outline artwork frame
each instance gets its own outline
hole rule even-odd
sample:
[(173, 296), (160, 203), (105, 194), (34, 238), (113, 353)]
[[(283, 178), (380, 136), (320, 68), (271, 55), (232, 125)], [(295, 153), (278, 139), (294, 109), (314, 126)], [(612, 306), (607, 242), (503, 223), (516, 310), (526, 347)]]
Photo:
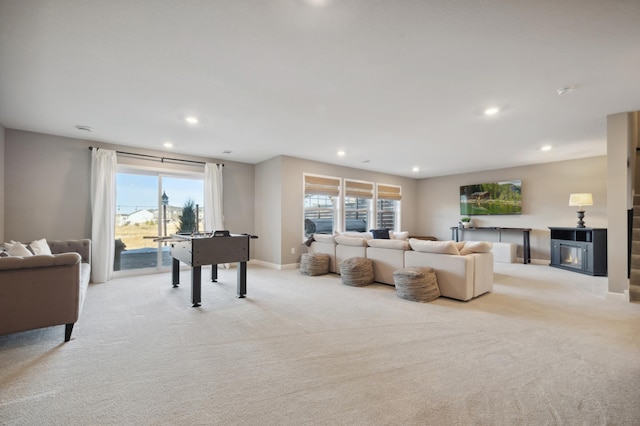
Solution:
[(464, 185), (460, 186), (460, 214), (465, 216), (480, 215), (517, 215), (522, 214), (522, 181), (519, 179), (476, 184)]

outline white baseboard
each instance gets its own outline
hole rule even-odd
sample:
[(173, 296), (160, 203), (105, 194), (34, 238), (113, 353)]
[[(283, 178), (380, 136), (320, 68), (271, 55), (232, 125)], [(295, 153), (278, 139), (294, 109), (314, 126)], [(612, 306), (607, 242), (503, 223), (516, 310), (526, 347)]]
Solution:
[(300, 265), (299, 263), (287, 264), (282, 265), (255, 259), (248, 262), (251, 264), (259, 265), (270, 269), (281, 270), (299, 269)]
[(630, 301), (629, 296), (629, 291), (625, 289), (624, 293), (607, 292), (606, 297), (607, 300), (613, 300), (629, 302)]

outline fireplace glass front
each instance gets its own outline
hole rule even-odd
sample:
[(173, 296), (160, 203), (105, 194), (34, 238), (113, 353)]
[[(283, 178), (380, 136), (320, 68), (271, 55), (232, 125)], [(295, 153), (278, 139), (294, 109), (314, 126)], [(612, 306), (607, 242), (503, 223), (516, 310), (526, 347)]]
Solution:
[(561, 265), (567, 267), (576, 269), (581, 270), (583, 269), (583, 251), (581, 247), (578, 247), (569, 245), (561, 244), (560, 247), (560, 257)]

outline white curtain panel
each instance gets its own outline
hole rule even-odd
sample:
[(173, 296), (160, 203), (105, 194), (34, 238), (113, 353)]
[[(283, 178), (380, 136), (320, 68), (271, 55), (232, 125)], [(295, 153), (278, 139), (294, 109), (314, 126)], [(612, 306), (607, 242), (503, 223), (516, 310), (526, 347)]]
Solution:
[(92, 222), (92, 263), (91, 267), (92, 277), (92, 282), (97, 283), (105, 282), (111, 279), (113, 272), (115, 241), (115, 215), (116, 193), (116, 170), (117, 164), (115, 151), (103, 149), (93, 149), (92, 155), (91, 194)]
[(205, 163), (204, 196), (204, 206), (205, 210), (204, 219), (205, 232), (209, 232), (224, 229), (223, 216), (223, 184), (222, 171), (223, 165), (212, 163)]
[[(223, 203), (223, 183), (222, 172), (223, 164), (207, 163), (205, 165), (204, 192), (204, 209), (205, 207), (204, 223), (205, 231), (208, 232), (219, 230), (224, 230)], [(227, 263), (220, 265), (226, 269), (230, 268), (230, 264)]]

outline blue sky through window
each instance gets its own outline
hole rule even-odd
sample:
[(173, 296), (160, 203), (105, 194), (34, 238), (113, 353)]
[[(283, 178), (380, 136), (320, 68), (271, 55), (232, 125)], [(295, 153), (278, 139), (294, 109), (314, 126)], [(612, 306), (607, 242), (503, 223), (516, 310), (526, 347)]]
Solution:
[[(116, 213), (121, 214), (129, 214), (135, 211), (142, 210), (153, 210), (158, 208), (158, 176), (123, 173), (117, 173), (116, 180), (117, 189), (116, 194)], [(192, 200), (202, 208), (204, 207), (203, 197), (204, 191), (204, 185), (202, 179), (169, 177), (166, 176), (162, 178), (163, 185), (162, 189), (169, 198), (169, 206), (182, 207), (188, 199)]]

